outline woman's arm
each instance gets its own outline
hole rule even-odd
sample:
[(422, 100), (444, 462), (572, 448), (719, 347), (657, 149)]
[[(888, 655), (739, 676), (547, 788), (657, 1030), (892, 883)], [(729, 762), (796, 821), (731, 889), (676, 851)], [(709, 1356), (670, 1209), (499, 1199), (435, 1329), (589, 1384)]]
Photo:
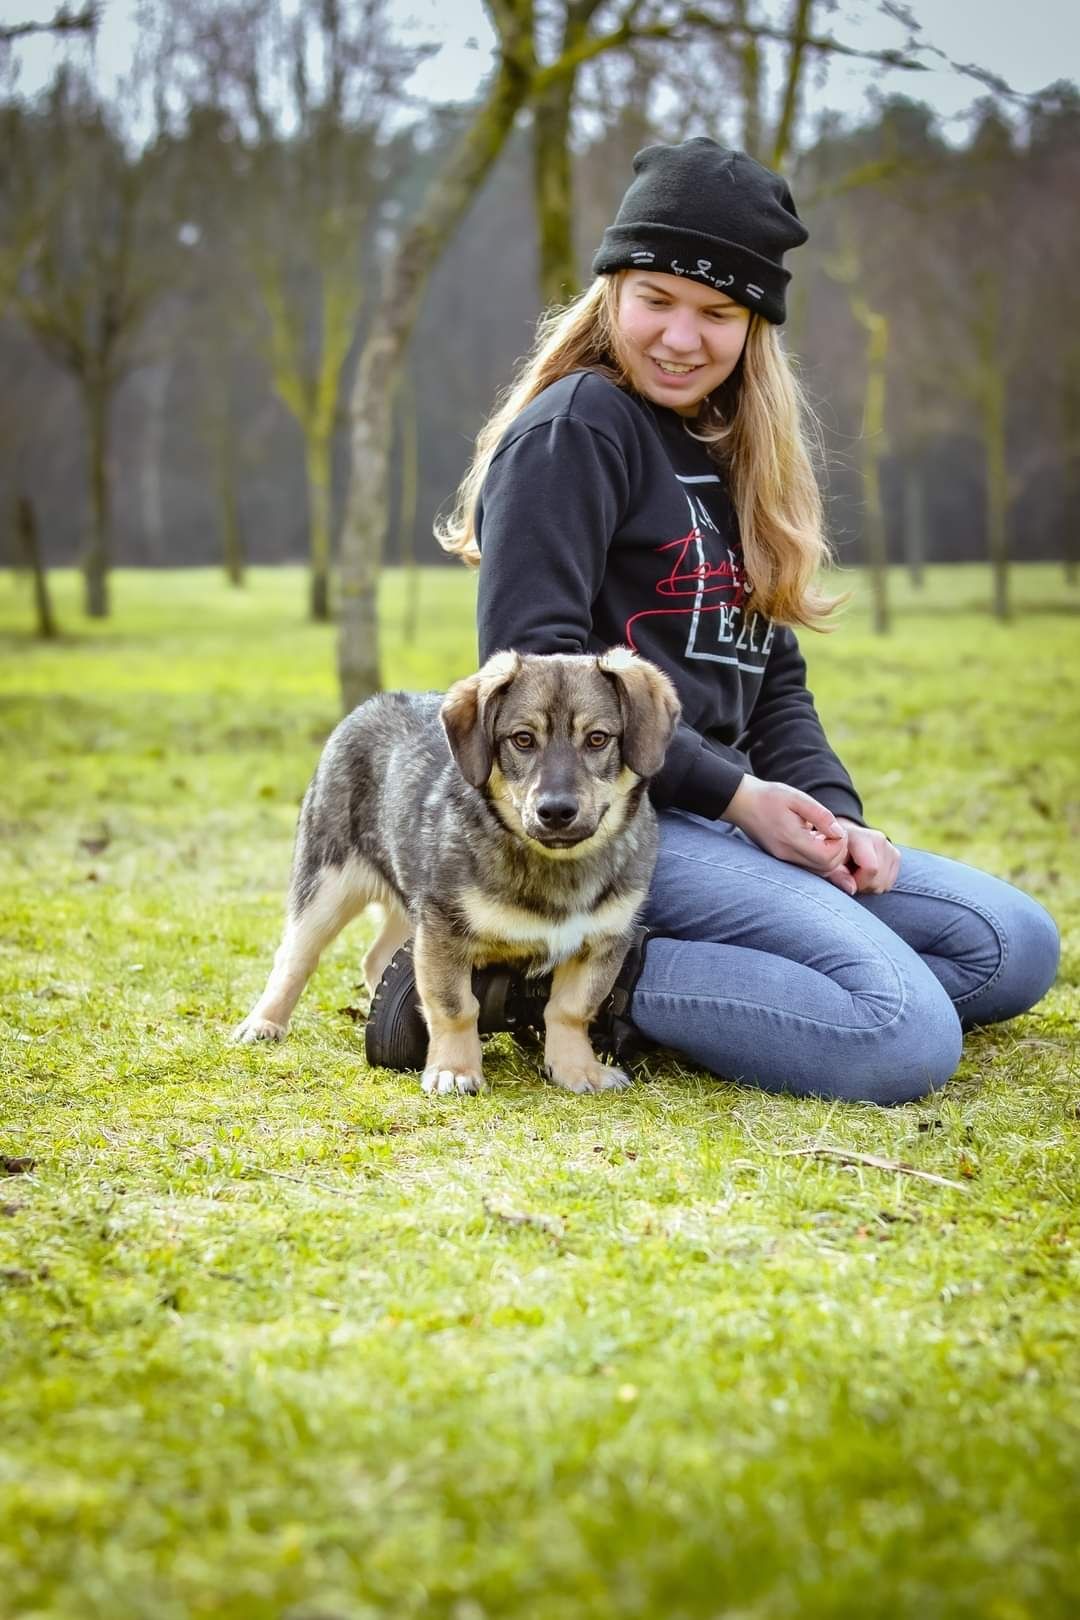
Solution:
[(603, 580), (608, 546), (628, 500), (629, 474), (620, 446), (576, 418), (562, 415), (527, 429), (498, 450), (485, 478), (477, 513), (477, 536), (481, 551), (477, 615), (480, 661), (503, 649), (537, 653), (578, 653), (584, 651), (591, 624), (591, 607)]
[[(865, 825), (861, 802), (848, 773), (828, 743), (806, 682), (806, 665), (791, 629), (778, 629), (761, 692), (745, 739), (756, 775), (798, 788), (832, 812), (843, 839), (843, 857), (822, 873), (849, 894), (886, 892), (896, 882), (901, 856), (884, 833)], [(780, 809), (749, 800), (733, 803), (733, 820), (770, 809), (778, 837), (783, 831)]]
[(792, 629), (778, 626), (762, 684), (744, 740), (755, 774), (763, 779), (784, 782), (813, 796), (839, 817), (843, 817), (857, 825), (863, 824), (862, 804), (849, 775), (828, 742), (806, 683), (806, 665)]

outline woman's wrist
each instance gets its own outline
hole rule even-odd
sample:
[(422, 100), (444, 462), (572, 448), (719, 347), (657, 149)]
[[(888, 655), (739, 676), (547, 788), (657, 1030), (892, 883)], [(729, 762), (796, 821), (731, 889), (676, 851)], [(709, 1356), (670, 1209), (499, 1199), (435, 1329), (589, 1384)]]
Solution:
[(723, 813), (722, 819), (740, 828), (743, 824), (743, 818), (748, 812), (753, 802), (754, 788), (760, 785), (757, 779), (747, 772), (741, 778)]

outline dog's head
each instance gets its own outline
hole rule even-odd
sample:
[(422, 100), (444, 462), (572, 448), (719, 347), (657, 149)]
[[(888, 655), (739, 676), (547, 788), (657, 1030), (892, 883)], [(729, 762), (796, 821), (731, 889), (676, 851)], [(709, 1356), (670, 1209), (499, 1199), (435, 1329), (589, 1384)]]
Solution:
[(578, 849), (603, 826), (611, 832), (624, 820), (625, 801), (638, 784), (659, 772), (679, 717), (679, 704), (672, 684), (660, 670), (621, 647), (599, 656), (495, 654), (477, 673), (453, 685), (442, 704), (441, 716), (451, 750), (463, 777), (473, 786), (487, 790), (507, 826), (550, 852)]

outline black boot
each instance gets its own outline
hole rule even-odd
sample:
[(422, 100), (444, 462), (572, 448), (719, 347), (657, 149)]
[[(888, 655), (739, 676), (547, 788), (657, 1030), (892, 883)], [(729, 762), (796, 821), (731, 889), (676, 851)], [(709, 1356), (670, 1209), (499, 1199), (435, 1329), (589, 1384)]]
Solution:
[(597, 1053), (619, 1064), (626, 1064), (638, 1057), (648, 1044), (632, 1022), (629, 1013), (630, 999), (644, 966), (646, 944), (653, 934), (645, 926), (636, 926), (631, 943), (613, 987), (590, 1027), (589, 1034)]
[[(404, 1070), (423, 1070), (427, 1054), (429, 1034), (421, 1012), (414, 971), (411, 940), (392, 956), (372, 997), (365, 1030), (365, 1051), (368, 1062), (379, 1067)], [(543, 1030), (543, 1012), (551, 987), (550, 974), (540, 978), (527, 978), (508, 965), (498, 964), (473, 970), (472, 989), (479, 1003), (478, 1030), (481, 1035), (504, 1031), (522, 1035)]]
[[(420, 1009), (410, 940), (390, 960), (372, 998), (365, 1029), (365, 1051), (368, 1062), (374, 1066), (403, 1070), (422, 1070), (427, 1059), (428, 1031)], [(544, 1033), (543, 1013), (551, 988), (551, 975), (530, 979), (508, 965), (498, 964), (473, 971), (472, 989), (479, 1003), (478, 1028), (480, 1035), (505, 1031), (534, 1044)], [(628, 1017), (629, 999), (643, 967), (645, 945), (650, 935), (646, 928), (638, 928), (617, 979), (590, 1029), (590, 1037), (598, 1048), (617, 1062), (631, 1060), (644, 1043)]]

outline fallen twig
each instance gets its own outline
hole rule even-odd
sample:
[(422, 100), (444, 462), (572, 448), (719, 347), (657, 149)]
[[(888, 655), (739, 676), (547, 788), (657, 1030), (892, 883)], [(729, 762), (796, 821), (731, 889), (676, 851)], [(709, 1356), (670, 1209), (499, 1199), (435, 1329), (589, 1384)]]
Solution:
[(888, 1160), (879, 1156), (833, 1147), (813, 1146), (804, 1148), (777, 1151), (777, 1157), (799, 1156), (813, 1156), (831, 1158), (847, 1163), (860, 1164), (883, 1170), (896, 1172), (928, 1181), (936, 1185), (966, 1190), (965, 1183), (922, 1170), (902, 1162)]
[(352, 1195), (352, 1189), (340, 1188), (313, 1179), (294, 1176), (289, 1174), (260, 1167), (260, 1173), (306, 1187), (310, 1187), (326, 1191), (333, 1194), (347, 1197)]
[(538, 1214), (508, 1211), (497, 1207), (485, 1196), (482, 1201), (484, 1212), (490, 1217), (515, 1226), (532, 1226), (544, 1232), (558, 1244), (564, 1235), (564, 1227), (560, 1218)]

